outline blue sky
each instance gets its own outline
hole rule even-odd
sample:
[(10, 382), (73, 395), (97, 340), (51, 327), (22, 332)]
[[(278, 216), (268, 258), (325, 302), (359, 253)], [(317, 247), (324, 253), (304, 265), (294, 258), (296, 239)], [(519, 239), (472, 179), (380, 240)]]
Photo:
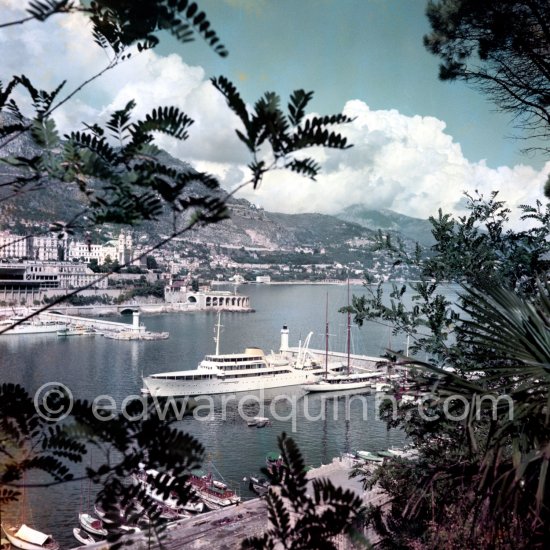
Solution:
[(314, 109), (326, 113), (340, 112), (349, 99), (362, 99), (373, 109), (396, 109), (404, 115), (426, 115), (435, 116), (446, 123), (448, 132), (460, 143), (466, 157), (474, 162), (485, 158), (492, 167), (520, 162), (540, 167), (544, 163), (541, 157), (528, 157), (519, 153), (524, 143), (510, 138), (516, 131), (511, 124), (509, 116), (497, 112), (487, 98), (461, 83), (440, 82), (437, 77), (439, 60), (423, 48), (422, 38), (429, 30), (424, 0), (202, 0), (201, 5), (231, 54), (225, 60), (210, 53), (203, 42), (181, 46), (171, 39), (163, 41), (160, 52), (178, 51), (185, 61), (203, 66), (209, 76), (225, 75), (234, 81), (247, 101), (254, 102), (264, 91), (273, 90), (285, 98), (296, 88), (315, 90)]
[[(458, 83), (442, 83), (437, 78), (438, 60), (424, 50), (421, 37), (429, 30), (422, 0), (203, 0), (199, 3), (231, 54), (221, 59), (201, 40), (183, 45), (166, 36), (158, 49), (137, 54), (90, 84), (54, 114), (61, 131), (83, 128), (82, 123), (105, 120), (113, 110), (123, 108), (131, 98), (137, 102), (135, 114), (140, 117), (160, 105), (176, 105), (195, 120), (188, 141), (180, 143), (160, 135), (156, 142), (174, 156), (216, 176), (229, 191), (249, 180), (247, 151), (234, 135), (239, 123), (209, 79), (223, 74), (235, 82), (247, 103), (251, 104), (267, 90), (278, 92), (285, 100), (294, 88), (316, 91), (310, 114), (343, 112), (356, 120), (340, 129), (355, 146), (347, 151), (309, 150), (323, 170), (315, 182), (280, 169), (268, 175), (258, 191), (245, 186), (238, 195), (271, 211), (336, 213), (355, 203), (371, 208), (386, 208), (424, 219), (438, 211), (464, 214), (463, 193), (477, 190), (486, 195), (497, 189), (511, 207), (543, 199), (542, 189), (550, 170), (550, 162), (540, 157), (528, 157), (518, 154), (524, 143), (507, 138), (515, 132), (507, 117), (496, 112), (485, 96)], [(0, 31), (1, 81), (8, 81), (12, 74), (25, 73), (39, 88), (52, 89), (67, 78), (67, 92), (106, 66), (107, 55), (93, 43), (88, 20), (82, 16), (56, 16), (44, 23), (34, 21)], [(23, 17), (26, 0), (0, 0), (1, 21), (9, 21)]]

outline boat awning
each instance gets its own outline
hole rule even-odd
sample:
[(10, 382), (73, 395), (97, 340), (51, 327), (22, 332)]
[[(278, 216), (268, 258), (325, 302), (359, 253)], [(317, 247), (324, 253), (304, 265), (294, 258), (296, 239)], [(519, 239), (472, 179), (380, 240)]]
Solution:
[(50, 535), (41, 532), (28, 527), (23, 523), (16, 534), (15, 532), (15, 537), (27, 542), (41, 546), (45, 544), (50, 537)]

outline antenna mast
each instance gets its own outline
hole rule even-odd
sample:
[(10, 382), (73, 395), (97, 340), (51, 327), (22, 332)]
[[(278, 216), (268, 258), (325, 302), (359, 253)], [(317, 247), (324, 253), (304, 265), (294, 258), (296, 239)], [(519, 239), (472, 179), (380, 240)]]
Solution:
[(220, 338), (221, 318), (221, 310), (219, 310), (218, 313), (217, 323), (215, 329), (216, 327), (216, 336), (214, 336), (214, 340), (216, 344), (216, 348), (215, 355), (218, 356), (219, 354)]

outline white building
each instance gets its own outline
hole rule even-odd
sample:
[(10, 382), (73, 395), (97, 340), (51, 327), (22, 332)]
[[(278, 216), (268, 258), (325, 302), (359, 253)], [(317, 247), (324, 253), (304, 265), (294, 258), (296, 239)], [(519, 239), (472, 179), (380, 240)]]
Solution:
[(12, 234), (6, 231), (0, 231), (0, 258), (17, 259), (31, 259), (45, 261), (53, 261), (65, 259), (67, 243), (65, 238), (59, 239), (56, 235), (28, 236)]
[(63, 260), (65, 258), (65, 254), (67, 243), (66, 239), (60, 239), (56, 236), (33, 236), (31, 239), (31, 246), (32, 246), (29, 257), (36, 260), (49, 261)]
[(18, 235), (14, 235), (6, 231), (0, 232), (0, 258), (13, 258), (11, 259), (27, 258), (29, 255), (30, 242), (28, 237)]
[(68, 252), (67, 259), (72, 260), (79, 260), (88, 263), (95, 259), (99, 265), (104, 264), (108, 258), (113, 262), (117, 260), (121, 266), (131, 262), (133, 258), (133, 243), (131, 235), (126, 233), (122, 230), (119, 235), (118, 239), (109, 241), (105, 245), (95, 244), (91, 244), (84, 242), (71, 242), (68, 247)]
[(195, 292), (188, 288), (184, 281), (170, 281), (169, 285), (165, 287), (165, 301), (168, 303), (176, 303), (185, 305), (191, 309), (205, 310), (212, 309), (218, 309), (244, 311), (250, 310), (250, 301), (248, 296), (240, 295), (225, 291), (201, 291)]
[(108, 282), (106, 277), (99, 281), (101, 274), (95, 273), (84, 264), (69, 262), (51, 262), (29, 261), (21, 263), (0, 263), (0, 284), (11, 288), (60, 289), (70, 289), (79, 288), (91, 284), (93, 288), (107, 288)]

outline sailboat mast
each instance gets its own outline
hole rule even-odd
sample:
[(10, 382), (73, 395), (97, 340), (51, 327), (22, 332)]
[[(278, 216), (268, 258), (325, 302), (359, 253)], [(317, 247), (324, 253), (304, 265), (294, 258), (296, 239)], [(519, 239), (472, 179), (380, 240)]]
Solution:
[(216, 344), (216, 348), (215, 355), (217, 356), (219, 355), (220, 343), (220, 338), (221, 318), (221, 311), (218, 311), (218, 315), (216, 327), (216, 335), (214, 338)]
[(350, 346), (351, 342), (350, 331), (351, 325), (350, 327), (351, 315), (349, 310), (350, 304), (350, 291), (349, 278), (348, 276), (347, 285), (347, 300), (348, 304), (347, 321), (347, 373), (349, 377), (350, 371)]
[(329, 334), (328, 311), (328, 293), (327, 291), (326, 298), (326, 315), (325, 338), (325, 379), (327, 379), (328, 375), (328, 356)]

